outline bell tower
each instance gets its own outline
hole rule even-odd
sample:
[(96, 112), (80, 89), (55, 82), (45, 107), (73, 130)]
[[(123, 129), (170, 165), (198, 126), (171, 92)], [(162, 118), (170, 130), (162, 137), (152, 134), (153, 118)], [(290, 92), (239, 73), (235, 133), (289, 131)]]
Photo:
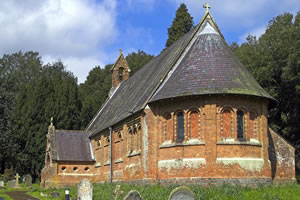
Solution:
[(112, 90), (116, 89), (122, 82), (128, 80), (130, 75), (130, 71), (131, 71), (125, 58), (124, 58), (122, 50), (120, 48), (120, 54), (114, 65), (113, 65), (111, 69), (112, 75)]

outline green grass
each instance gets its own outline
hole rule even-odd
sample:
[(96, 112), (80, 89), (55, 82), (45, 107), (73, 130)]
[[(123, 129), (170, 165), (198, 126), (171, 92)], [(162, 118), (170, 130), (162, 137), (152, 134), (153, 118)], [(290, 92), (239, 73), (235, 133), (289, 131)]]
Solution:
[[(284, 185), (278, 185), (260, 186), (257, 188), (253, 188), (227, 185), (207, 187), (202, 187), (198, 185), (189, 185), (188, 187), (195, 193), (196, 199), (221, 200), (295, 200), (300, 199), (300, 185), (294, 184), (288, 184)], [(179, 186), (177, 185), (173, 185), (163, 186), (158, 184), (154, 185), (139, 185), (125, 184), (121, 184), (121, 191), (123, 191), (119, 199), (123, 199), (130, 190), (137, 190), (142, 196), (144, 200), (167, 200), (172, 190)], [(94, 184), (94, 200), (114, 200), (114, 191), (117, 184)], [(34, 184), (31, 188), (26, 188), (30, 191), (28, 193), (42, 200), (48, 200), (52, 199), (50, 193), (54, 191), (60, 192), (61, 197), (57, 199), (64, 200), (64, 188), (59, 189), (51, 188), (46, 189), (40, 188), (38, 184)], [(70, 187), (70, 196), (75, 199), (77, 190), (76, 187)], [(3, 189), (0, 193), (0, 196), (2, 196), (9, 200), (8, 196), (3, 194)], [(47, 197), (40, 197), (41, 192), (48, 195)]]

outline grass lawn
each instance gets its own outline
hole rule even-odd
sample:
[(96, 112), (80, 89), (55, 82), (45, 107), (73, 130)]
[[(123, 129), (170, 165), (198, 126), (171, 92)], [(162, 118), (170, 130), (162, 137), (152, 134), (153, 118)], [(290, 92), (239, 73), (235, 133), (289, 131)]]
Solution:
[[(294, 184), (288, 184), (286, 185), (278, 185), (260, 186), (257, 188), (253, 188), (237, 186), (226, 185), (209, 187), (202, 187), (198, 185), (189, 185), (188, 187), (195, 193), (196, 199), (215, 200), (295, 200), (300, 199), (300, 185)], [(137, 190), (142, 196), (144, 200), (167, 200), (171, 191), (179, 185), (173, 185), (163, 186), (158, 184), (156, 185), (140, 185), (124, 184), (120, 184), (123, 192), (119, 199), (123, 199), (130, 190)], [(10, 200), (12, 199), (3, 192), (7, 191), (24, 190), (29, 190), (28, 194), (30, 194), (42, 200), (53, 200), (50, 195), (50, 193), (55, 191), (61, 193), (61, 197), (56, 199), (64, 200), (64, 195), (65, 189), (63, 188), (58, 189), (52, 188), (44, 189), (40, 188), (38, 184), (33, 184), (32, 188), (27, 188), (23, 186), (21, 189), (11, 189), (5, 188), (4, 190), (0, 190), (0, 196), (4, 197), (6, 200)], [(114, 200), (114, 194), (113, 192), (117, 184), (94, 184), (94, 196), (93, 200)], [(76, 186), (70, 188), (70, 194), (71, 198), (76, 198), (77, 190)], [(41, 194), (48, 196), (44, 197)]]
[[(226, 185), (210, 187), (201, 187), (197, 185), (192, 185), (188, 186), (195, 194), (197, 199), (224, 200), (295, 200), (300, 199), (300, 185), (294, 184), (288, 184), (286, 185), (282, 185), (260, 186), (257, 188), (252, 188), (237, 186)], [(158, 185), (140, 185), (120, 184), (123, 192), (120, 199), (123, 199), (130, 190), (137, 190), (142, 196), (144, 200), (167, 200), (172, 190), (179, 186), (175, 185), (164, 186)], [(113, 200), (114, 196), (113, 192), (115, 188), (116, 184), (94, 184), (94, 196), (93, 200)], [(48, 200), (52, 199), (49, 194), (54, 191), (57, 191), (61, 193), (61, 200), (65, 199), (64, 198), (64, 189), (56, 189), (52, 188), (48, 189), (42, 189), (37, 185), (33, 185), (33, 187), (29, 193), (30, 194), (43, 200)], [(70, 193), (71, 197), (76, 198), (76, 187), (70, 188)], [(40, 197), (41, 192), (48, 195), (47, 197)]]

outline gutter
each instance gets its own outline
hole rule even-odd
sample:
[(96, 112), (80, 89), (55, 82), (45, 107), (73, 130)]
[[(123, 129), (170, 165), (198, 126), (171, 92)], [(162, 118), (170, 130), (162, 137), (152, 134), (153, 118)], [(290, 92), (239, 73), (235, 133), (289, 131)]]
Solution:
[(113, 165), (112, 158), (112, 127), (109, 127), (110, 137), (110, 183), (112, 183), (113, 174), (112, 163)]

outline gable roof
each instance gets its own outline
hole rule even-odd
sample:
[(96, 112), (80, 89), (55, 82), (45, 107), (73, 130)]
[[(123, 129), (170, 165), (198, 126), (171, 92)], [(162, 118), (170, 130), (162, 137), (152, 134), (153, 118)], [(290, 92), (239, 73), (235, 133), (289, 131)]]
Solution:
[(88, 137), (88, 133), (86, 132), (80, 131), (56, 130), (55, 135), (56, 142), (57, 160), (60, 161), (94, 161), (93, 155), (90, 144), (90, 141)]
[(192, 30), (179, 39), (153, 59), (129, 79), (123, 82), (111, 97), (106, 102), (85, 130), (92, 131), (92, 136), (105, 129), (116, 124), (122, 120), (143, 109), (147, 103), (167, 98), (190, 95), (217, 94), (238, 94), (259, 96), (266, 98), (273, 99), (269, 94), (262, 89), (252, 76), (238, 60), (224, 40), (222, 35), (217, 26), (214, 22), (209, 12), (206, 12), (200, 23)]

